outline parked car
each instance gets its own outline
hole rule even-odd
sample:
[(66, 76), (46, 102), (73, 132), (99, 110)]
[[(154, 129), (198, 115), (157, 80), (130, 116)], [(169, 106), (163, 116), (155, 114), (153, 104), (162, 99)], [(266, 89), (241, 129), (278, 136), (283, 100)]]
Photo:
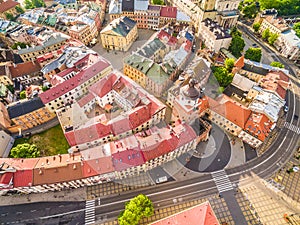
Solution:
[(284, 106), (284, 111), (285, 113), (288, 112), (289, 109), (287, 105)]
[(163, 183), (168, 181), (167, 176), (165, 176), (157, 178), (155, 182), (157, 183), (155, 184), (158, 184)]

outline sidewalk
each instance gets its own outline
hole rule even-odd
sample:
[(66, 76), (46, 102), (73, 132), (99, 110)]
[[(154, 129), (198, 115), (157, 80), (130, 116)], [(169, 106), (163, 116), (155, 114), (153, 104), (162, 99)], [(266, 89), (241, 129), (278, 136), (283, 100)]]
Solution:
[(39, 202), (64, 201), (85, 201), (86, 199), (86, 189), (84, 188), (76, 188), (78, 189), (73, 189), (57, 192), (52, 192), (29, 194), (22, 194), (18, 195), (16, 194), (8, 196), (1, 196), (0, 201), (0, 206), (13, 205), (31, 203), (35, 202)]
[(240, 165), (244, 164), (246, 161), (245, 149), (243, 141), (236, 137), (226, 132), (227, 135), (230, 141), (231, 151), (231, 157), (229, 162), (225, 168), (226, 169), (233, 168)]

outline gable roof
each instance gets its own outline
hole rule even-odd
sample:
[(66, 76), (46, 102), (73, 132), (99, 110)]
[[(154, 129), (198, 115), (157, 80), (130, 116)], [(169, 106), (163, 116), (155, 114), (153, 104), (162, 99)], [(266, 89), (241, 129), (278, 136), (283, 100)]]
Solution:
[(203, 203), (195, 206), (182, 211), (150, 224), (151, 225), (170, 225), (168, 224), (177, 225), (219, 225), (219, 223), (209, 202), (205, 202)]
[(133, 12), (134, 12), (134, 7), (135, 1), (133, 0), (122, 0), (122, 11)]
[(114, 20), (108, 25), (100, 32), (102, 34), (107, 33), (105, 34), (110, 34), (111, 32), (112, 31), (117, 34), (121, 36), (126, 37), (132, 29), (136, 26), (136, 22), (133, 20), (125, 16), (123, 16)]
[(110, 65), (106, 60), (102, 59), (101, 59), (86, 69), (81, 71), (73, 77), (72, 77), (64, 82), (59, 84), (44, 92), (40, 94), (39, 95), (44, 104), (45, 104), (54, 100), (66, 93), (70, 91), (78, 86), (83, 83), (90, 79), (94, 76), (102, 71), (106, 68), (110, 66)]
[(10, 9), (15, 7), (16, 6), (21, 4), (16, 1), (10, 0), (5, 0), (7, 1), (2, 1), (4, 2), (0, 3), (0, 13), (3, 13)]
[(160, 15), (161, 17), (176, 18), (177, 14), (177, 9), (176, 7), (168, 6), (162, 6), (161, 8)]
[(9, 115), (11, 119), (27, 114), (44, 107), (44, 105), (40, 98), (38, 97), (25, 101), (19, 102), (16, 104), (12, 105), (7, 108)]
[(12, 78), (20, 77), (26, 75), (28, 75), (39, 72), (41, 71), (41, 67), (39, 63), (36, 62), (38, 61), (31, 62), (33, 61), (28, 61), (30, 62), (26, 62), (17, 64), (10, 66), (9, 67), (9, 68)]

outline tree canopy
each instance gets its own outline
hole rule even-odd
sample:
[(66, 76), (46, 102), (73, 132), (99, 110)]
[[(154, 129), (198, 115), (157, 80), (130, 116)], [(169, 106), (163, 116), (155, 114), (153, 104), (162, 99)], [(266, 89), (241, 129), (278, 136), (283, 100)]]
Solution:
[(240, 36), (233, 36), (228, 50), (237, 58), (241, 56), (241, 52), (242, 52), (245, 46), (245, 44), (244, 39)]
[(152, 3), (155, 5), (165, 5), (164, 0), (152, 0)]
[(227, 58), (225, 61), (225, 67), (229, 73), (231, 73), (234, 66), (235, 60), (232, 58)]
[(245, 58), (253, 61), (260, 62), (262, 55), (262, 53), (261, 48), (249, 48), (246, 52), (245, 54)]
[(261, 24), (257, 22), (253, 24), (253, 28), (255, 32), (258, 32), (260, 28)]
[(26, 10), (27, 9), (31, 9), (35, 8), (44, 7), (46, 6), (43, 0), (25, 0), (24, 2)]
[(279, 15), (293, 15), (300, 14), (300, 1), (298, 0), (259, 0), (260, 6), (260, 7), (262, 10), (266, 9), (270, 9), (275, 8), (278, 12)]
[(37, 148), (37, 146), (33, 144), (31, 145), (27, 143), (23, 143), (25, 144), (19, 144), (15, 147), (11, 149), (10, 153), (10, 157), (15, 158), (35, 158), (40, 156), (40, 152)]
[(263, 40), (267, 40), (270, 36), (271, 32), (270, 34), (270, 29), (268, 28), (266, 29), (262, 32), (262, 38)]
[(5, 16), (7, 20), (12, 21), (14, 20), (14, 18), (13, 14), (9, 13), (5, 13)]
[(282, 63), (275, 61), (271, 63), (270, 66), (281, 68), (284, 68), (284, 65)]
[(26, 45), (31, 46), (29, 44), (21, 42), (16, 42), (10, 47), (15, 50), (16, 48), (17, 50), (18, 46), (22, 49), (27, 47), (26, 46)]
[(225, 87), (229, 85), (232, 82), (233, 78), (233, 74), (228, 72), (227, 68), (225, 67), (214, 67), (213, 69), (213, 73), (221, 87)]
[(279, 36), (279, 35), (275, 33), (271, 33), (268, 39), (268, 43), (271, 45), (273, 45), (275, 41), (276, 41)]
[(23, 14), (25, 12), (23, 8), (21, 6), (17, 5), (15, 8), (16, 10), (19, 14)]
[(26, 91), (24, 90), (19, 93), (20, 99), (25, 99), (26, 97)]
[(295, 31), (297, 36), (300, 38), (300, 22), (296, 23), (295, 23), (293, 27), (293, 28)]
[(121, 212), (118, 218), (118, 221), (120, 225), (137, 225), (142, 218), (152, 216), (154, 212), (154, 208), (151, 200), (146, 196), (142, 194), (139, 194), (139, 195), (135, 197), (125, 204), (125, 210)]

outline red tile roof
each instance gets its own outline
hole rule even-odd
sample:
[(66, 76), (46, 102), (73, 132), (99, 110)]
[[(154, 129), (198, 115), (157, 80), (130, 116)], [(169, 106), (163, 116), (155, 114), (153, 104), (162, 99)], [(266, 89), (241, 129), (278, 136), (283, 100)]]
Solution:
[(58, 85), (54, 87), (53, 87), (47, 91), (42, 93), (39, 95), (43, 103), (46, 104), (56, 99), (75, 88), (81, 84), (92, 78), (94, 76), (98, 74), (106, 68), (110, 66), (108, 62), (103, 60), (99, 60), (99, 61), (87, 68), (87, 69), (83, 70), (77, 74), (73, 77)]
[(109, 148), (109, 144), (104, 144), (106, 145), (99, 146), (92, 148), (87, 149), (89, 150), (81, 151), (81, 154), (84, 159), (82, 169), (82, 173), (84, 178), (85, 178), (101, 174), (109, 173), (114, 171), (114, 169), (111, 155), (106, 153), (111, 153), (110, 152), (110, 150), (106, 152), (105, 148), (106, 148), (107, 145)]
[(177, 39), (178, 38), (174, 37), (165, 31), (164, 30), (160, 30), (160, 31), (157, 35), (157, 37), (162, 41), (166, 41), (167, 39), (167, 43), (170, 45), (175, 45), (177, 43)]
[(131, 124), (129, 119), (126, 117), (120, 119), (118, 118), (117, 120), (111, 121), (109, 123), (111, 126), (112, 132), (114, 135), (118, 135), (124, 133), (124, 132), (132, 130), (133, 128)]
[(128, 168), (144, 164), (145, 162), (143, 155), (140, 150), (135, 150), (129, 149), (123, 151), (117, 152), (113, 154), (112, 153), (113, 164), (116, 171), (121, 171)]
[(219, 223), (215, 214), (212, 208), (209, 203), (210, 202), (205, 202), (203, 203), (187, 209), (165, 218), (155, 222), (154, 222), (149, 225), (219, 225)]
[(113, 73), (105, 77), (93, 85), (89, 88), (89, 91), (92, 92), (96, 95), (100, 97), (103, 97), (111, 91), (114, 84), (118, 78), (119, 77), (115, 74)]
[(91, 93), (89, 93), (83, 97), (79, 100), (76, 102), (78, 103), (80, 107), (82, 107), (94, 99), (96, 97)]
[(17, 2), (12, 0), (8, 0), (6, 1), (5, 1), (1, 3), (0, 4), (0, 13), (3, 13), (10, 9), (15, 7), (16, 6), (21, 4)]
[(39, 158), (21, 159), (17, 159), (3, 158), (1, 159), (0, 160), (0, 165), (2, 162), (6, 162), (9, 165), (17, 170), (14, 174), (13, 172), (13, 183), (14, 187), (18, 187), (31, 186), (33, 185), (33, 169), (39, 160)]
[(33, 62), (29, 61), (31, 62), (28, 62), (17, 64), (10, 66), (9, 67), (9, 68), (12, 78), (20, 77), (26, 75), (34, 74), (35, 73), (40, 72), (41, 68), (38, 62), (37, 61)]
[(176, 7), (168, 6), (162, 6), (161, 8), (160, 15), (161, 17), (176, 18), (177, 14), (177, 9)]
[(148, 105), (150, 106), (146, 106), (146, 105), (138, 107), (136, 110), (129, 115), (129, 119), (133, 129), (144, 123), (150, 119), (151, 118), (150, 107), (151, 104)]
[(245, 125), (245, 130), (252, 135), (257, 137), (259, 140), (264, 141), (271, 131), (271, 128), (273, 124), (268, 118), (263, 114), (252, 112), (248, 120)]
[[(157, 131), (161, 140), (157, 140), (153, 145), (153, 143), (149, 141), (145, 147), (141, 146), (144, 148), (142, 150), (145, 160), (148, 161), (155, 158), (168, 153), (190, 142), (196, 138), (197, 136), (193, 129), (189, 125), (185, 124), (179, 124), (173, 128), (173, 133), (172, 131), (170, 135), (170, 129), (168, 128), (164, 128)], [(151, 139), (155, 138), (154, 139), (156, 138), (152, 135)]]

